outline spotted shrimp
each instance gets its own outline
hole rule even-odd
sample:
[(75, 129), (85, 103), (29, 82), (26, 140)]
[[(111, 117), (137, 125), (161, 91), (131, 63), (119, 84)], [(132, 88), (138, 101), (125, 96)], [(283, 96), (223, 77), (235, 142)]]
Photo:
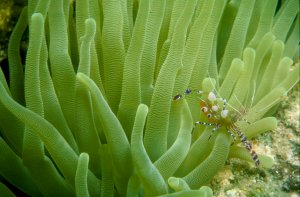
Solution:
[[(213, 127), (211, 134), (208, 139), (209, 140), (215, 132), (223, 127), (226, 129), (233, 139), (233, 141), (237, 141), (235, 135), (237, 135), (244, 146), (250, 154), (256, 166), (260, 166), (260, 161), (255, 151), (252, 146), (252, 144), (247, 138), (236, 123), (238, 119), (236, 115), (232, 112), (227, 109), (227, 103), (226, 99), (222, 98), (218, 98), (213, 91), (209, 92), (207, 95), (200, 90), (196, 90), (196, 94), (201, 95), (205, 95), (205, 96), (200, 99), (200, 106), (201, 110), (205, 117), (208, 120), (204, 122), (200, 121), (196, 121), (194, 126), (201, 125)], [(178, 94), (173, 97), (174, 102), (175, 101), (183, 99), (186, 96), (192, 93), (192, 89), (187, 89), (183, 94)], [(245, 121), (248, 123), (250, 122)]]

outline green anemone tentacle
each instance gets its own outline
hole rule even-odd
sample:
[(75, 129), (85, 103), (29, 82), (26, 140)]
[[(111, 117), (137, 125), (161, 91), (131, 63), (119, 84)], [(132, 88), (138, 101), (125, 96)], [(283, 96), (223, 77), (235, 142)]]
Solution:
[[(255, 145), (251, 145), (252, 138), (277, 127), (277, 120), (273, 115), (279, 108), (281, 102), (299, 81), (299, 1), (292, 0), (110, 0), (28, 0), (27, 6), (23, 10), (9, 40), (8, 54), (9, 66), (0, 69), (0, 194), (14, 195), (7, 189), (33, 196), (124, 196), (132, 197), (155, 196), (213, 196), (214, 184), (212, 189), (206, 186), (224, 166), (232, 164), (230, 158), (238, 158), (259, 166), (249, 165), (253, 168), (260, 167), (260, 171), (271, 167), (276, 160), (270, 156), (262, 155)], [(244, 195), (257, 194), (250, 189)], [(25, 59), (23, 55), (28, 43)]]

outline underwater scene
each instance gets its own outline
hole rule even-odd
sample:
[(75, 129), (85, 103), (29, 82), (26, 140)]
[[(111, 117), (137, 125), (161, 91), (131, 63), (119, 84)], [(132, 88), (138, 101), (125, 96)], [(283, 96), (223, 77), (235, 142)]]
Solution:
[(0, 5), (0, 197), (38, 196), (117, 197), (259, 197), (300, 197), (300, 192), (299, 63), (300, 30), (299, 0), (26, 0), (1, 0)]

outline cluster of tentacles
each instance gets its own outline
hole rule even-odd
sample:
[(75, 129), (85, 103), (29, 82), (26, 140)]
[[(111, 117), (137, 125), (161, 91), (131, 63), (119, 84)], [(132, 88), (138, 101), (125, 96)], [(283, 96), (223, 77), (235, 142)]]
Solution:
[[(231, 146), (232, 138), (227, 129), (238, 129), (244, 133), (239, 135), (242, 143), (263, 132), (276, 128), (276, 119), (272, 117), (281, 99), (298, 81), (299, 19), (298, 0), (274, 0), (123, 0), (28, 0), (28, 6), (24, 8), (10, 38), (8, 49), (9, 73), (0, 72), (0, 192), (12, 197), (19, 192), (34, 196), (212, 196), (212, 190), (206, 186), (216, 173), (221, 170), (229, 158), (236, 157), (253, 163), (258, 161), (237, 141)], [(209, 108), (195, 96), (188, 96), (175, 102), (172, 98), (189, 87), (193, 90), (200, 89), (207, 95), (212, 91), (218, 92), (218, 97), (225, 99), (230, 110), (245, 107), (247, 112), (242, 115), (242, 120), (226, 122), (226, 109), (220, 103), (224, 120), (218, 121), (223, 125), (212, 135), (213, 127), (193, 123), (206, 122)], [(23, 67), (19, 51), (21, 38), (29, 27), (29, 39), (25, 65)], [(272, 166), (272, 158), (258, 154), (261, 167)]]

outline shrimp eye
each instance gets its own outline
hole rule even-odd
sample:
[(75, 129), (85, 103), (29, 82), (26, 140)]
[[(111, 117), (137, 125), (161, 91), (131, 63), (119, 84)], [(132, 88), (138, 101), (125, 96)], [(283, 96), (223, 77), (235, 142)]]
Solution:
[(201, 109), (203, 113), (204, 111), (204, 113), (208, 111), (208, 108), (207, 107), (202, 107)]
[(182, 95), (178, 94), (172, 98), (174, 99), (172, 100), (178, 100), (182, 99)]
[(210, 118), (213, 116), (211, 114), (207, 114), (207, 117)]
[(202, 94), (204, 92), (202, 90), (198, 90), (197, 93), (198, 94)]
[(184, 94), (186, 94), (184, 95), (190, 94), (192, 90), (188, 88), (188, 90), (187, 88)]

